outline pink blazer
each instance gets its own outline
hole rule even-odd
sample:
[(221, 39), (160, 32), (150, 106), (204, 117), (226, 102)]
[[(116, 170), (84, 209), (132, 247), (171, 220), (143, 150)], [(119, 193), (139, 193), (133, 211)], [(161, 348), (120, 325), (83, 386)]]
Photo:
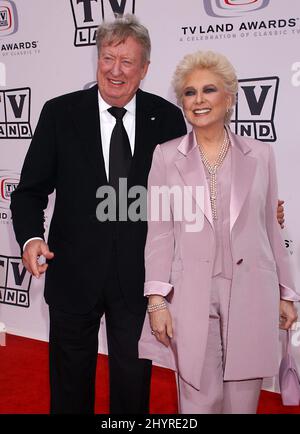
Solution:
[[(299, 301), (299, 296), (295, 292), (290, 270), (288, 253), (284, 245), (276, 215), (278, 194), (274, 155), (271, 145), (255, 140), (235, 135), (228, 130), (232, 147), (232, 175), (230, 209), (231, 247), (233, 259), (233, 274), (229, 316), (227, 349), (225, 357), (224, 380), (238, 380), (274, 376), (278, 371), (279, 337), (279, 298), (286, 298)], [(177, 371), (185, 381), (199, 389), (202, 368), (205, 354), (208, 326), (211, 278), (215, 251), (214, 231), (208, 187), (198, 148), (192, 132), (186, 135), (156, 147), (148, 180), (148, 193), (152, 186), (204, 186), (205, 194), (204, 206), (198, 201), (204, 215), (204, 225), (202, 230), (197, 232), (186, 232), (187, 221), (148, 221), (148, 231), (145, 254), (146, 280), (144, 290), (145, 295), (160, 294), (167, 297), (168, 305), (173, 321), (173, 337), (168, 348), (157, 341), (151, 332), (147, 313), (139, 344), (139, 357), (150, 359), (159, 364)]]

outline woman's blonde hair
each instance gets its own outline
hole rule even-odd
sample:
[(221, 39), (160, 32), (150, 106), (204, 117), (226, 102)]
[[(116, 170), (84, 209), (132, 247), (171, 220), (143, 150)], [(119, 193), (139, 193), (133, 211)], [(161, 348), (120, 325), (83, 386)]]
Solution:
[(225, 116), (225, 123), (229, 123), (233, 112), (232, 108), (236, 101), (236, 96), (238, 89), (238, 80), (233, 66), (225, 56), (219, 53), (211, 51), (196, 51), (198, 52), (188, 54), (181, 60), (177, 66), (174, 74), (172, 83), (177, 99), (178, 104), (181, 105), (185, 80), (188, 75), (195, 70), (200, 69), (206, 69), (218, 75), (221, 79), (223, 81), (225, 90), (232, 96), (232, 104)]

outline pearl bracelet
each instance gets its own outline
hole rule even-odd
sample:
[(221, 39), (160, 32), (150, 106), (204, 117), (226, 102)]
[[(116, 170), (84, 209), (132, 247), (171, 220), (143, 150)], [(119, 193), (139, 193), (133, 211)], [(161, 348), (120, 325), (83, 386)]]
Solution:
[(165, 299), (164, 301), (158, 304), (148, 304), (147, 309), (148, 313), (149, 313), (167, 308), (167, 303), (166, 305)]

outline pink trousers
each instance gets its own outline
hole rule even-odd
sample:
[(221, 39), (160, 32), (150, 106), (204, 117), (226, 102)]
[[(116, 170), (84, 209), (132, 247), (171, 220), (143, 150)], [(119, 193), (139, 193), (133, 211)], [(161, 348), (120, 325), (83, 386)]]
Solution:
[(226, 341), (231, 281), (220, 277), (214, 277), (212, 287), (208, 337), (207, 346), (203, 370), (201, 375), (201, 389), (198, 391), (177, 376), (178, 398), (179, 413), (188, 414), (251, 414), (256, 413), (263, 378), (238, 381), (223, 381), (223, 369), (224, 357), (226, 349)]

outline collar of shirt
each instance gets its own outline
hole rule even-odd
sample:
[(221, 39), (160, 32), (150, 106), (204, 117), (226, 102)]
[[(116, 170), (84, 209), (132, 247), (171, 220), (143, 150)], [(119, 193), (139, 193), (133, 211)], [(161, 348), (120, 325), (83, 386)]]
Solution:
[[(114, 118), (107, 110), (112, 106), (108, 104), (107, 104), (105, 100), (102, 97), (99, 91), (98, 92), (99, 110), (100, 114), (104, 113), (105, 112), (108, 119), (109, 119), (114, 122)], [(134, 96), (124, 107), (127, 111), (124, 117), (124, 123), (126, 118), (126, 117), (131, 116), (135, 117), (136, 107), (136, 95), (134, 95)]]

